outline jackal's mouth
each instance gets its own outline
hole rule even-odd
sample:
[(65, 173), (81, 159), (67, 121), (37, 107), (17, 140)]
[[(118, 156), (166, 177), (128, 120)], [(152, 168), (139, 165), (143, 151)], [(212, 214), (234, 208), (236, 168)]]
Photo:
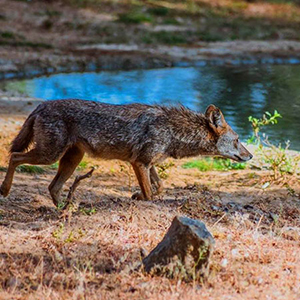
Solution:
[(236, 161), (241, 162), (245, 162), (249, 160), (250, 159), (244, 159), (237, 155), (234, 155)]

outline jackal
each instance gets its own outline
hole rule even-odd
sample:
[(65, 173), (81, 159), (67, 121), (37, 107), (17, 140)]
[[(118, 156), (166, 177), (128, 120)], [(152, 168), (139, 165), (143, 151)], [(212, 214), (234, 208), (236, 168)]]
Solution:
[(132, 198), (143, 199), (152, 199), (154, 195), (162, 192), (162, 183), (155, 169), (155, 164), (159, 163), (168, 157), (177, 158), (205, 155), (219, 156), (232, 159), (236, 161), (247, 161), (253, 157), (240, 142), (238, 136), (226, 122), (220, 109), (211, 104), (203, 114), (192, 111), (182, 106), (174, 107), (155, 106), (140, 104), (114, 105), (82, 100), (69, 99), (65, 100), (48, 101), (41, 104), (30, 114), (19, 133), (12, 143), (10, 151), (11, 155), (7, 172), (0, 189), (0, 193), (5, 197), (9, 193), (16, 167), (22, 164), (41, 165), (49, 165), (59, 160), (59, 167), (56, 175), (49, 186), (49, 190), (54, 204), (58, 206), (61, 189), (72, 174), (82, 159), (85, 152), (95, 157), (106, 159), (117, 159), (130, 162), (136, 175), (142, 192), (134, 194)]

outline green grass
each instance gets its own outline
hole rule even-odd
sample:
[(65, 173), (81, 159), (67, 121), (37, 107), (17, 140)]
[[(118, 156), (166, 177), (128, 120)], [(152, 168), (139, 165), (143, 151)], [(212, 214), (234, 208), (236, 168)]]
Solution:
[(0, 166), (0, 171), (2, 172), (6, 172), (7, 170), (7, 168), (2, 166)]
[(82, 213), (85, 215), (91, 216), (92, 215), (96, 213), (97, 212), (96, 208), (81, 208), (80, 211)]
[[(83, 160), (84, 161), (81, 161), (76, 169), (77, 170), (83, 170), (87, 168), (88, 164), (88, 162), (87, 162)], [(57, 170), (59, 165), (59, 162), (57, 162), (53, 164), (48, 167), (53, 170)]]
[(62, 15), (62, 12), (57, 10), (46, 9), (44, 13), (45, 15), (51, 17), (58, 16)]
[(167, 18), (163, 20), (163, 24), (166, 25), (179, 25), (181, 24), (177, 19), (173, 18)]
[(41, 174), (45, 173), (45, 169), (41, 167), (32, 165), (22, 165), (18, 167), (17, 166), (17, 171), (22, 173), (37, 174)]
[(224, 40), (224, 37), (221, 32), (216, 32), (204, 31), (199, 33), (199, 37), (201, 41), (210, 42), (220, 41)]
[(9, 31), (2, 31), (4, 32), (0, 32), (0, 37), (6, 39), (14, 39), (15, 37), (14, 33)]
[(229, 159), (215, 158), (206, 157), (206, 158), (185, 163), (182, 168), (196, 168), (200, 170), (201, 171), (210, 171), (217, 170), (215, 171), (237, 170), (241, 170), (246, 168), (246, 164), (245, 163), (241, 163), (233, 162), (233, 161)]
[(168, 15), (169, 11), (169, 9), (165, 7), (152, 7), (147, 10), (148, 12), (149, 13), (156, 16), (164, 16)]
[(151, 32), (145, 33), (145, 34), (142, 38), (142, 42), (148, 44), (165, 44), (170, 45), (187, 44), (189, 41), (190, 32), (174, 32), (160, 31), (158, 32)]
[[(22, 165), (18, 167), (16, 169), (18, 172), (31, 174), (44, 174), (48, 168), (49, 171), (49, 168), (53, 170), (57, 170), (58, 168), (58, 162), (56, 162), (48, 167), (47, 165), (46, 168), (44, 168), (39, 166), (31, 165)], [(78, 165), (77, 170), (83, 170), (87, 168), (88, 164), (86, 161), (83, 161)], [(0, 167), (0, 171), (6, 172), (8, 168), (4, 167)]]
[(39, 43), (32, 42), (14, 41), (1, 41), (0, 39), (0, 46), (6, 46), (23, 47), (38, 48), (42, 48), (49, 49), (53, 48), (53, 46), (49, 44), (39, 42)]
[(57, 163), (56, 161), (55, 163), (49, 166), (49, 168), (53, 170), (57, 170), (59, 165), (58, 161)]
[(87, 168), (88, 164), (88, 162), (87, 162), (83, 160), (83, 161), (80, 162), (77, 168), (77, 170), (83, 170)]
[(129, 11), (131, 12), (119, 14), (118, 22), (119, 21), (128, 24), (134, 24), (147, 23), (151, 23), (154, 21), (151, 15), (138, 11)]

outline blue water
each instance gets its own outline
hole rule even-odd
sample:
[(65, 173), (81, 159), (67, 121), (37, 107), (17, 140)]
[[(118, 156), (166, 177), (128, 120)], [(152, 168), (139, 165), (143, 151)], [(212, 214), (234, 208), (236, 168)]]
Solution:
[(1, 82), (0, 88), (14, 91), (18, 91), (34, 97), (50, 100), (62, 98), (76, 98), (100, 101), (115, 104), (123, 104), (135, 102), (154, 104), (172, 105), (181, 103), (194, 110), (203, 112), (208, 105), (212, 103), (220, 107), (224, 114), (226, 119), (244, 140), (251, 135), (251, 126), (247, 119), (250, 115), (260, 117), (266, 111), (272, 112), (276, 109), (281, 113), (282, 117), (277, 125), (269, 127), (266, 131), (271, 142), (284, 144), (286, 140), (291, 140), (291, 149), (300, 150), (300, 142), (299, 138), (300, 128), (300, 66), (290, 65), (280, 65), (260, 66), (238, 66), (234, 67), (218, 66), (212, 66), (127, 71), (105, 71), (97, 73), (81, 73), (59, 74), (26, 80)]

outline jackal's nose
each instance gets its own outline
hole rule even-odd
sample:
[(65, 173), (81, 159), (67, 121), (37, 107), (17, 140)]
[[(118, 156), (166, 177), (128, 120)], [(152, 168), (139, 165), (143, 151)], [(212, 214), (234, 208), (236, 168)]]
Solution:
[(249, 156), (249, 160), (250, 160), (254, 157), (253, 156), (250, 152)]

